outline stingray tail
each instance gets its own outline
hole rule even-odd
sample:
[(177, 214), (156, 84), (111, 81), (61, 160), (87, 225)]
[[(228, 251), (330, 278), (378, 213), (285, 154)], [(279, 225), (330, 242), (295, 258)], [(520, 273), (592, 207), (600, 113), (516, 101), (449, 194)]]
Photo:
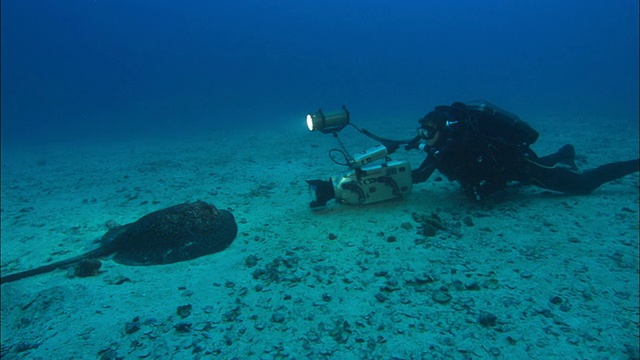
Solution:
[(45, 273), (55, 270), (59, 267), (65, 264), (54, 263), (51, 264), (32, 269), (0, 277), (0, 284), (2, 284), (19, 280), (25, 278)]
[(50, 272), (54, 270), (72, 265), (81, 261), (84, 259), (96, 258), (109, 254), (104, 248), (100, 248), (72, 258), (63, 260), (28, 270), (3, 276), (0, 276), (0, 284), (8, 283), (33, 276)]

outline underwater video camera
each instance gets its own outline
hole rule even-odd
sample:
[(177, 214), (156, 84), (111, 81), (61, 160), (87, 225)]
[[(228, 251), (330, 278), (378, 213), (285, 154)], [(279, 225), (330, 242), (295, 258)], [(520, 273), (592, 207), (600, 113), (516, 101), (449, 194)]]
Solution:
[[(348, 166), (349, 170), (339, 175), (331, 176), (329, 180), (307, 180), (312, 199), (309, 207), (313, 210), (324, 207), (328, 201), (335, 198), (336, 202), (354, 205), (363, 205), (403, 197), (410, 194), (412, 186), (410, 162), (393, 160), (388, 157), (402, 144), (408, 142), (384, 139), (364, 129), (361, 129), (350, 123), (350, 114), (344, 105), (341, 110), (325, 114), (322, 110), (307, 115), (307, 125), (310, 131), (319, 131), (326, 134), (332, 134), (338, 141), (340, 149), (334, 148), (329, 151), (329, 156), (331, 160), (340, 165)], [(381, 143), (373, 148), (368, 149), (353, 156), (347, 150), (337, 134), (348, 125), (353, 126), (356, 130)], [(340, 161), (335, 158), (336, 154), (340, 154), (344, 160)]]

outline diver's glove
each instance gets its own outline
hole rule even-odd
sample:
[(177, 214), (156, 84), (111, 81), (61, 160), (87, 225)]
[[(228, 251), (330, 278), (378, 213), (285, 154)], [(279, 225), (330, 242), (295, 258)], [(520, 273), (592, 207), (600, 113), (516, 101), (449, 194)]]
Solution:
[(428, 176), (425, 176), (424, 172), (419, 169), (415, 169), (411, 171), (411, 175), (412, 183), (414, 184), (426, 181), (426, 180)]
[(411, 141), (404, 146), (404, 149), (407, 151), (414, 149), (419, 149), (419, 146), (421, 138), (418, 134), (418, 136), (414, 137)]
[(382, 142), (382, 145), (387, 149), (388, 155), (389, 155), (395, 152), (399, 147), (399, 143), (393, 142)]

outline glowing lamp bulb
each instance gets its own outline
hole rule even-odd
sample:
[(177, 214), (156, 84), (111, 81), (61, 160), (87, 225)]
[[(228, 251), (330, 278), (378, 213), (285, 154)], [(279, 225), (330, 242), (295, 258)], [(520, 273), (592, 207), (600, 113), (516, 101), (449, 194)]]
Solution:
[(307, 124), (309, 131), (314, 131), (315, 129), (314, 130), (313, 118), (311, 114), (308, 114), (306, 119), (307, 123)]

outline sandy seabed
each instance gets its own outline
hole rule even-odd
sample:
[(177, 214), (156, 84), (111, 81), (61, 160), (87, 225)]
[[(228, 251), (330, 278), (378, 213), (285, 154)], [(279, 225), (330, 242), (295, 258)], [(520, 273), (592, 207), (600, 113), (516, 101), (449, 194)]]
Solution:
[[(331, 136), (307, 132), (302, 128), (263, 133), (219, 131), (200, 137), (125, 143), (2, 149), (2, 275), (75, 256), (96, 247), (110, 220), (127, 224), (152, 211), (188, 201), (203, 200), (234, 213), (240, 230), (234, 243), (222, 252), (181, 263), (145, 267), (125, 266), (104, 258), (98, 276), (73, 277), (64, 269), (2, 285), (2, 359), (196, 359), (214, 356), (227, 359), (465, 359), (486, 358), (509, 359), (638, 359), (638, 182), (638, 173), (606, 184), (589, 196), (568, 196), (530, 187), (513, 188), (482, 204), (469, 201), (455, 185), (435, 175), (426, 183), (417, 185), (407, 199), (364, 206), (330, 204), (322, 211), (310, 211), (306, 179), (325, 178), (345, 170), (328, 159), (325, 151), (337, 145)], [(575, 118), (570, 128), (561, 128), (569, 122), (546, 119), (531, 123), (543, 134), (533, 148), (543, 156), (570, 141), (577, 147), (579, 167), (586, 169), (609, 162), (638, 157), (638, 129), (603, 130), (590, 125), (597, 122)], [(342, 140), (355, 152), (377, 143), (345, 128)], [(417, 218), (437, 216), (446, 228), (426, 237)], [(409, 159), (415, 168), (423, 156), (399, 150), (392, 158)], [(379, 132), (391, 131), (381, 123)]]

